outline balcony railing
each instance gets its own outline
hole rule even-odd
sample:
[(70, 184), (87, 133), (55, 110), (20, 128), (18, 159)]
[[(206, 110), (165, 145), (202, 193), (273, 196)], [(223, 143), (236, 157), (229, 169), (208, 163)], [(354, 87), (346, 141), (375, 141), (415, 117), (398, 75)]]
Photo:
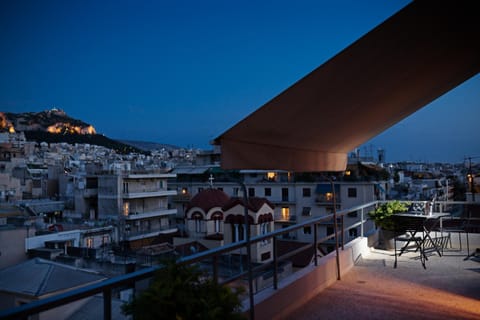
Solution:
[(130, 231), (126, 232), (124, 236), (126, 240), (130, 241), (142, 239), (151, 237), (155, 237), (161, 233), (171, 233), (176, 231), (177, 229), (176, 227), (166, 226), (161, 226), (163, 227), (148, 230)]
[[(313, 243), (315, 249), (320, 244), (329, 242), (337, 237), (338, 246), (335, 250), (343, 250), (344, 243), (342, 239), (351, 239), (344, 232), (352, 228), (360, 227), (359, 237), (364, 237), (374, 233), (374, 227), (366, 229), (367, 212), (380, 202), (374, 201), (365, 204), (339, 211), (336, 214), (340, 222), (338, 225), (342, 226), (334, 233), (322, 238), (317, 237), (317, 226), (327, 221), (333, 221), (335, 214), (315, 218), (263, 235), (253, 237), (248, 241), (242, 241), (215, 248), (207, 251), (180, 258), (177, 263), (182, 264), (191, 264), (209, 261), (211, 275), (218, 283), (227, 284), (240, 279), (245, 279), (248, 273), (253, 272), (257, 274), (271, 268), (273, 275), (272, 287), (274, 291), (278, 289), (279, 273), (279, 264), (312, 244), (307, 245), (282, 256), (278, 256), (277, 242), (283, 235), (300, 230), (309, 225), (314, 232)], [(105, 280), (101, 282), (28, 303), (15, 308), (0, 311), (0, 319), (20, 319), (73, 302), (102, 293), (103, 297), (103, 319), (111, 319), (111, 313), (112, 291), (121, 287), (134, 285), (139, 281), (152, 277), (159, 267), (148, 267), (131, 273)], [(237, 274), (220, 274), (220, 265), (224, 256), (256, 243), (266, 241), (273, 241), (273, 261), (255, 266), (249, 265), (246, 269), (242, 266)], [(437, 201), (436, 210), (450, 212), (454, 215), (460, 215), (462, 208), (468, 202), (447, 202)], [(345, 226), (343, 217), (353, 211), (359, 212), (359, 221)], [(314, 258), (315, 267), (319, 266), (319, 257), (315, 253)], [(247, 293), (253, 297), (254, 292)], [(339, 263), (337, 253), (337, 268)], [(253, 281), (250, 276), (248, 281)]]
[(277, 214), (275, 216), (275, 222), (291, 223), (295, 223), (297, 220), (297, 216), (292, 214), (287, 215)]
[(130, 212), (128, 216), (124, 216), (126, 220), (136, 220), (152, 218), (171, 215), (175, 215), (177, 213), (177, 209), (159, 208), (159, 209), (149, 212)]
[(177, 191), (175, 190), (169, 190), (166, 189), (162, 190), (152, 190), (148, 191), (128, 192), (124, 192), (123, 194), (123, 198), (126, 199), (144, 198), (153, 197), (160, 197), (173, 196), (177, 195)]

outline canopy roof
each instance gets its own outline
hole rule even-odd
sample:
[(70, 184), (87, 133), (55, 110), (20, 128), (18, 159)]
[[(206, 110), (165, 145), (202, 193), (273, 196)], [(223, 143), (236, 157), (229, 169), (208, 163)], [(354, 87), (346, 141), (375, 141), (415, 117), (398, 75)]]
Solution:
[(215, 140), (214, 144), (221, 145), (221, 166), (225, 169), (281, 169), (295, 171), (343, 171), (346, 167), (348, 153), (357, 147), (478, 73), (480, 69), (480, 13), (474, 6), (476, 1), (414, 1), (250, 115), (225, 132)]

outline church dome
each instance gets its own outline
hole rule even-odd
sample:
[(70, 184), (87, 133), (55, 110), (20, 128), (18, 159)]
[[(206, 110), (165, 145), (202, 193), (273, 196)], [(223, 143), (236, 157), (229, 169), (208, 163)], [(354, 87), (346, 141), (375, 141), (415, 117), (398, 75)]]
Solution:
[(201, 191), (192, 198), (188, 205), (187, 211), (192, 208), (197, 207), (201, 208), (204, 212), (208, 212), (211, 209), (215, 207), (222, 207), (229, 202), (230, 198), (226, 193), (218, 189), (208, 188), (210, 189), (205, 189)]

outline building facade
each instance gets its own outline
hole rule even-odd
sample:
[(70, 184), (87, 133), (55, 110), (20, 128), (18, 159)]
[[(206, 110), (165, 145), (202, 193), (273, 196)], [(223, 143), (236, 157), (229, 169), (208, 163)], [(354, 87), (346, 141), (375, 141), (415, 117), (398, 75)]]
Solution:
[[(300, 174), (295, 175), (289, 172), (282, 171), (242, 170), (234, 174), (236, 178), (244, 183), (248, 198), (261, 197), (269, 201), (273, 206), (274, 229), (276, 230), (314, 218), (325, 216), (334, 212), (334, 194), (337, 211), (346, 208), (350, 208), (371, 201), (386, 199), (387, 181), (380, 181), (361, 179), (354, 179), (350, 181), (346, 178), (338, 181), (316, 174)], [(170, 185), (176, 189), (181, 197), (172, 197), (172, 206), (177, 207), (177, 222), (187, 217), (188, 222), (188, 202), (199, 193), (208, 188), (215, 188), (232, 197), (243, 197), (242, 184), (225, 179), (223, 174), (214, 167), (208, 168), (204, 167), (203, 171), (190, 170), (191, 174), (186, 170), (180, 168), (179, 172), (183, 172), (176, 181), (172, 181)], [(313, 242), (314, 230), (307, 226), (303, 230), (284, 235), (285, 239), (303, 242)], [(317, 237), (325, 237), (333, 233), (333, 224), (318, 224)], [(351, 212), (344, 218), (344, 226), (353, 225), (361, 219), (361, 212)], [(353, 238), (360, 234), (360, 227), (351, 227), (345, 237)], [(363, 218), (367, 218), (365, 212)]]
[(132, 250), (148, 244), (149, 239), (153, 238), (162, 233), (171, 233), (176, 231), (176, 228), (171, 226), (170, 222), (177, 213), (176, 209), (169, 207), (169, 203), (168, 198), (177, 194), (177, 190), (170, 190), (168, 187), (167, 179), (175, 178), (175, 175), (169, 174), (150, 174), (126, 174), (104, 175), (98, 176), (98, 215), (99, 219), (113, 219), (119, 222), (119, 237), (121, 242), (127, 242)]

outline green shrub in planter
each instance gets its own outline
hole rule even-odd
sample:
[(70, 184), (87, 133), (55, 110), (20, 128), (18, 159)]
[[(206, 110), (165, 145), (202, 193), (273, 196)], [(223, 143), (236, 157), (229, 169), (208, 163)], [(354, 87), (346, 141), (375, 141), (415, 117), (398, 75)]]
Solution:
[(370, 219), (374, 220), (376, 225), (384, 230), (392, 230), (392, 232), (394, 228), (393, 223), (391, 216), (396, 213), (407, 212), (410, 204), (409, 202), (405, 202), (396, 200), (393, 201), (385, 202), (376, 207), (376, 209), (369, 212), (368, 214)]

